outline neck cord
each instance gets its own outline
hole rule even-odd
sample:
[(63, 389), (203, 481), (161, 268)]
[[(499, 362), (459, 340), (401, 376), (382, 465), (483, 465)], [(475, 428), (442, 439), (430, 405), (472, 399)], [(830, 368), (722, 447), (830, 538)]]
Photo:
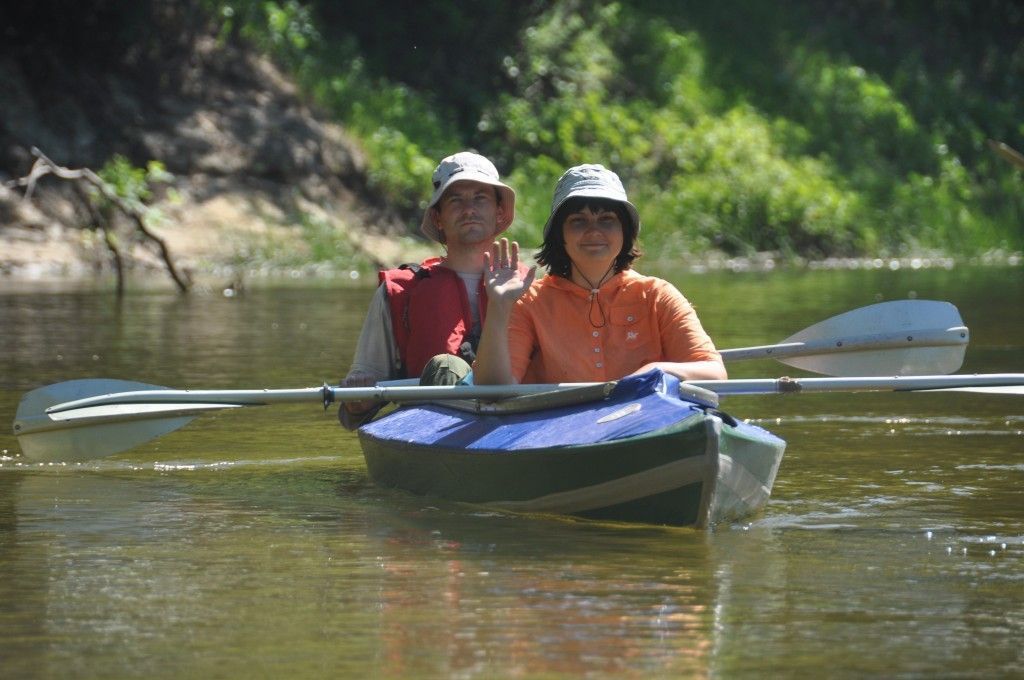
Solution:
[[(582, 272), (575, 262), (570, 260), (573, 266), (581, 277), (589, 285), (590, 293), (589, 299), (590, 303), (587, 316), (590, 323), (594, 328), (601, 328), (607, 325), (607, 319), (598, 299), (599, 288), (608, 276), (613, 271), (615, 264), (614, 262), (599, 280), (596, 285)], [(594, 313), (595, 305), (599, 316), (600, 323), (595, 323), (594, 318)]]

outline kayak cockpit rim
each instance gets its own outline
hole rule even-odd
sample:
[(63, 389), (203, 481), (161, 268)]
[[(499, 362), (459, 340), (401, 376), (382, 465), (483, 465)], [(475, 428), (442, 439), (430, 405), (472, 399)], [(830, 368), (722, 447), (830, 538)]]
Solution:
[(493, 401), (473, 399), (434, 401), (422, 402), (441, 405), (460, 411), (485, 414), (505, 414), (529, 412), (562, 406), (601, 401), (607, 398), (617, 385), (616, 380), (565, 389), (530, 394)]
[[(426, 400), (422, 402), (407, 402), (413, 404), (430, 403), (465, 412), (496, 415), (528, 412), (563, 406), (601, 401), (609, 397), (617, 385), (619, 381), (610, 381), (602, 383), (586, 384), (571, 388), (565, 388), (491, 401), (478, 399), (449, 400)], [(719, 404), (718, 394), (698, 386), (679, 382), (679, 397), (686, 401), (690, 401), (702, 406), (717, 408)]]

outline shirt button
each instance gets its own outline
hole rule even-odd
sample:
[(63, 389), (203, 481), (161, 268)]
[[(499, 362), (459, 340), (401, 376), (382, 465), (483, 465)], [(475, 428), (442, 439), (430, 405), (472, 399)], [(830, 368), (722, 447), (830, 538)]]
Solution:
[(634, 316), (630, 315), (626, 317), (626, 319), (629, 323), (630, 322), (634, 321)]
[(600, 351), (601, 351), (599, 347), (595, 347), (593, 351), (596, 353), (600, 353)]
[(602, 368), (603, 366), (604, 365), (600, 362), (598, 362), (594, 365), (598, 368)]
[(600, 333), (596, 330), (592, 332), (592, 336), (595, 337), (599, 337)]

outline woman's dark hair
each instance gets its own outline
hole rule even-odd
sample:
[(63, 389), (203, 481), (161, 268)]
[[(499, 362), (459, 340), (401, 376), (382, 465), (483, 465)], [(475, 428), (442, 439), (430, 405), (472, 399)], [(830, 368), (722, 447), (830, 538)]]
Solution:
[(616, 273), (629, 269), (633, 261), (642, 254), (636, 244), (637, 228), (622, 202), (611, 199), (579, 196), (568, 199), (558, 209), (551, 220), (551, 227), (545, 238), (541, 249), (535, 256), (538, 263), (547, 268), (548, 273), (571, 279), (571, 261), (565, 248), (563, 232), (564, 222), (570, 214), (587, 209), (594, 213), (610, 210), (618, 216), (623, 228), (623, 246), (615, 259), (614, 268)]

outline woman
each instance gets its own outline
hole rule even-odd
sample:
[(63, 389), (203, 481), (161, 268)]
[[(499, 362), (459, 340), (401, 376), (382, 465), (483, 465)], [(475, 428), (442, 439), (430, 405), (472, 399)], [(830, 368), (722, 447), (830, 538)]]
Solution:
[(568, 169), (556, 185), (551, 214), (544, 228), (544, 242), (537, 261), (548, 268), (548, 276), (534, 283), (534, 267), (525, 277), (518, 274), (518, 245), (501, 238), (484, 258), (488, 309), (472, 377), (476, 384), (539, 383), (606, 381), (659, 368), (684, 380), (727, 378), (720, 356), (689, 303), (673, 285), (659, 278), (643, 276), (630, 269), (639, 252), (635, 245), (640, 226), (638, 211), (628, 199), (617, 174), (599, 165), (581, 165)]

